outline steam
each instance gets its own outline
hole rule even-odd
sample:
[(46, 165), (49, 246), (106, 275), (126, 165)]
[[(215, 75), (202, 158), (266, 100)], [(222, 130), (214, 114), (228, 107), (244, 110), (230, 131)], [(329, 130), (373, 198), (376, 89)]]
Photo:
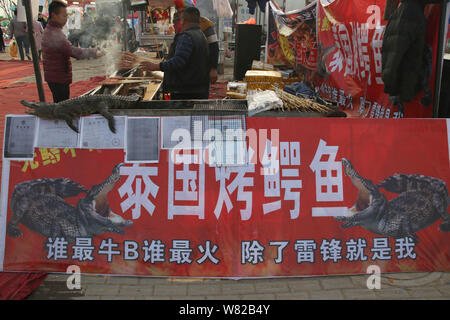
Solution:
[(105, 52), (104, 60), (105, 64), (105, 71), (107, 75), (111, 75), (116, 69), (116, 64), (120, 57), (122, 50), (123, 46), (122, 43), (116, 43), (115, 41), (111, 40), (103, 40), (101, 44), (103, 46), (99, 48), (104, 52)]
[[(81, 18), (81, 29), (70, 30), (69, 38), (73, 43), (77, 41), (80, 47), (86, 48), (90, 47), (99, 49), (105, 53), (104, 59), (104, 67), (106, 74), (110, 75), (116, 70), (115, 66), (120, 56), (123, 46), (123, 41), (125, 41), (123, 33), (123, 25), (125, 22), (121, 17), (121, 12), (120, 8), (111, 5), (109, 2), (107, 6), (100, 6), (95, 19), (88, 15)], [(119, 44), (118, 39), (119, 33), (121, 34)], [(121, 24), (117, 23), (120, 19)]]

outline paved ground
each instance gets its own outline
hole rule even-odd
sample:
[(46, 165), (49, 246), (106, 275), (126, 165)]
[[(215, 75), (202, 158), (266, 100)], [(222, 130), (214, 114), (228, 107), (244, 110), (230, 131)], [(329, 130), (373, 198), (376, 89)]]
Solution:
[[(215, 279), (168, 278), (95, 276), (85, 275), (81, 276), (81, 290), (69, 290), (66, 285), (67, 275), (61, 274), (50, 274), (39, 288), (27, 298), (31, 300), (42, 299), (84, 299), (93, 300), (116, 299), (166, 299), (185, 300), (189, 299), (202, 300), (210, 299), (253, 300), (290, 300), (337, 299), (344, 300), (367, 299), (450, 299), (450, 273), (432, 272), (434, 273), (405, 273), (384, 275), (381, 279), (381, 289), (368, 290), (366, 284), (369, 275), (316, 277), (300, 278), (249, 279), (239, 280)], [(107, 69), (111, 64), (107, 57), (94, 60), (73, 61), (74, 81), (87, 80), (92, 77), (105, 75)], [(219, 76), (219, 81), (227, 81), (232, 79), (232, 61), (227, 61), (224, 75)], [(34, 76), (21, 79), (20, 81), (34, 81)], [(9, 56), (5, 54), (0, 54), (0, 59), (8, 60)]]
[(347, 276), (333, 276), (298, 278), (252, 279), (235, 280), (219, 279), (161, 278), (137, 277), (81, 276), (81, 289), (72, 291), (66, 288), (67, 275), (55, 274), (49, 275), (41, 285), (28, 299), (89, 300), (181, 300), (334, 300), (399, 299), (406, 300), (415, 299), (450, 300), (450, 273), (432, 272), (434, 273), (410, 273), (392, 274), (381, 276), (381, 289), (368, 290), (366, 284), (369, 275)]

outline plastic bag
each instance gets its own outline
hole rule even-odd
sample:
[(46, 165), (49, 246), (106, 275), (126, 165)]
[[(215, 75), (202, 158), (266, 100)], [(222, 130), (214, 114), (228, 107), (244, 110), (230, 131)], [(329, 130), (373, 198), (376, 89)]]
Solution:
[(233, 16), (233, 12), (230, 5), (229, 0), (213, 0), (213, 5), (214, 9), (217, 13), (218, 17), (232, 18)]
[(248, 116), (252, 116), (257, 113), (273, 109), (283, 109), (283, 103), (281, 99), (277, 95), (274, 91), (270, 90), (261, 91), (250, 91), (247, 96), (248, 104)]
[(8, 51), (9, 55), (13, 58), (17, 58), (18, 56), (18, 48), (17, 44), (15, 40), (11, 40)]

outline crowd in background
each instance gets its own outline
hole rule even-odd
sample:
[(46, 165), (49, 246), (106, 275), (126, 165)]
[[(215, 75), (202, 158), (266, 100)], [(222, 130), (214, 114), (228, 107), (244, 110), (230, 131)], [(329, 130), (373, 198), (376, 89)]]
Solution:
[[(25, 56), (29, 60), (31, 60), (30, 51), (30, 41), (28, 33), (27, 26), (26, 22), (22, 22), (17, 20), (17, 10), (15, 10), (13, 18), (10, 21), (8, 27), (0, 27), (0, 52), (5, 52), (6, 47), (5, 42), (10, 39), (10, 46), (13, 39), (17, 46), (19, 55), (21, 60), (25, 60)], [(39, 58), (41, 55), (41, 50), (42, 36), (47, 23), (46, 20), (41, 13), (39, 13), (38, 20), (33, 23), (33, 29), (37, 51), (39, 52)]]
[[(81, 28), (77, 29), (66, 29), (65, 31), (68, 39), (74, 47), (87, 48), (97, 47), (103, 40), (112, 40), (118, 43), (122, 43), (124, 36), (124, 22), (128, 27), (128, 41), (132, 44), (135, 40), (134, 30), (128, 26), (121, 17), (115, 17), (105, 16), (101, 14), (94, 18), (91, 14), (83, 13), (81, 20)], [(10, 21), (8, 27), (0, 27), (0, 52), (6, 52), (6, 44), (10, 41), (14, 40), (17, 46), (19, 55), (21, 60), (31, 60), (30, 53), (30, 44), (26, 22), (21, 22), (17, 21), (17, 11), (14, 11), (14, 16)], [(41, 56), (42, 36), (47, 24), (47, 19), (39, 12), (38, 20), (33, 23), (36, 45), (40, 57)]]
[(3, 27), (1, 25), (0, 27), (0, 53), (4, 53), (5, 51), (5, 35), (3, 31)]

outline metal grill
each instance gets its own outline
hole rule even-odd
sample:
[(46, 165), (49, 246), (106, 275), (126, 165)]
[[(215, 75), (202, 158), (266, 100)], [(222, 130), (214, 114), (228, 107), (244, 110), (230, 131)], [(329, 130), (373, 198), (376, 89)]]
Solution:
[(244, 115), (247, 111), (247, 105), (242, 103), (236, 103), (235, 100), (216, 100), (215, 103), (202, 103), (194, 104), (194, 110), (198, 110), (211, 111), (218, 115), (229, 115), (238, 113), (242, 112)]
[[(194, 104), (195, 114), (191, 114), (191, 119), (190, 128), (192, 141), (197, 142), (201, 142), (203, 145), (208, 144), (214, 148), (214, 153), (215, 157), (213, 163), (209, 163), (214, 166), (229, 166), (244, 165), (247, 163), (246, 154), (246, 122), (247, 106), (243, 104), (230, 103), (222, 100), (214, 104)], [(201, 111), (206, 111), (203, 115)]]
[[(222, 100), (215, 103), (217, 104), (195, 104), (194, 106), (195, 114), (191, 115), (191, 136), (193, 141), (213, 141), (217, 138), (214, 133), (218, 130), (221, 134), (223, 141), (245, 141), (247, 105), (231, 103)], [(206, 111), (204, 115), (197, 111)]]

